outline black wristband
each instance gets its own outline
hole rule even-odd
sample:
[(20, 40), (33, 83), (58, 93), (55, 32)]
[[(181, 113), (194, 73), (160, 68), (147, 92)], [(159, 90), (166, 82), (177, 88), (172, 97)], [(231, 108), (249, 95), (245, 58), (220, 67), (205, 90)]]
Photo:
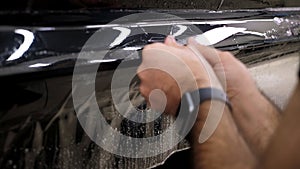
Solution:
[[(214, 88), (202, 88), (204, 89), (199, 89), (198, 92), (200, 97), (200, 101), (199, 102), (200, 104), (204, 102), (204, 101), (211, 100), (218, 100), (224, 102), (228, 107), (230, 111), (232, 111), (232, 107), (230, 102), (229, 99), (228, 99), (226, 94), (222, 91), (218, 89)], [(197, 91), (193, 91), (196, 92), (197, 92)]]
[(177, 111), (176, 116), (178, 116), (179, 111), (183, 109), (191, 113), (199, 110), (195, 108), (197, 108), (199, 104), (201, 104), (206, 101), (211, 100), (218, 100), (224, 102), (228, 107), (230, 111), (232, 111), (232, 107), (230, 102), (225, 93), (222, 91), (218, 89), (214, 88), (203, 88), (194, 91), (185, 93), (182, 98), (182, 100), (179, 106)]

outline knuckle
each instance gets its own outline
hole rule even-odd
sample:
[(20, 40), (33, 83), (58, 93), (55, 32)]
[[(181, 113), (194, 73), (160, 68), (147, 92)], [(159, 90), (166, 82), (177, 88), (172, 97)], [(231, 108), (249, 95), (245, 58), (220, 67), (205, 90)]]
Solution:
[(140, 92), (142, 95), (143, 96), (146, 98), (147, 98), (149, 93), (148, 90), (149, 92), (148, 88), (141, 84), (139, 87)]
[(145, 79), (145, 77), (140, 73), (138, 74), (137, 75), (141, 82), (143, 82)]
[(227, 51), (223, 52), (222, 51), (222, 56), (226, 57), (231, 58), (233, 57), (232, 53), (231, 53)]
[(137, 75), (141, 81), (145, 80), (146, 76), (145, 75), (145, 71), (144, 73), (141, 69), (140, 71), (138, 71)]

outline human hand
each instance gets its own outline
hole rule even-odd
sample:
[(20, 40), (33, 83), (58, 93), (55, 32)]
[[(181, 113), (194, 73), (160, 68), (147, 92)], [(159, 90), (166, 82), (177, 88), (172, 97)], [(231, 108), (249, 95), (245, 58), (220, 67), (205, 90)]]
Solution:
[(197, 43), (194, 38), (190, 38), (188, 43), (199, 51), (201, 55), (205, 58), (212, 67), (226, 91), (228, 97), (231, 101), (235, 101), (236, 99), (246, 95), (248, 96), (254, 93), (259, 93), (257, 86), (246, 66), (237, 59), (229, 52), (225, 52), (209, 47), (204, 46)]
[[(166, 104), (164, 111), (172, 115), (175, 115), (182, 93), (200, 88), (212, 87), (221, 88), (221, 85), (216, 77), (209, 64), (201, 54), (196, 52), (193, 45), (183, 46), (178, 45), (173, 38), (168, 37), (164, 44), (159, 43), (148, 45), (143, 49), (143, 60), (138, 70), (138, 75), (141, 81), (140, 87), (140, 91), (145, 98), (150, 102), (151, 108), (163, 109), (162, 103)], [(230, 114), (226, 108), (216, 112), (210, 112), (211, 105), (219, 105), (221, 108), (224, 103), (216, 101), (209, 101), (199, 105), (199, 114), (191, 132), (191, 141), (194, 154), (195, 167), (208, 168), (248, 168), (255, 160), (252, 155), (243, 139), (240, 135)], [(214, 133), (206, 142), (199, 144), (199, 138), (208, 118), (211, 113), (223, 114)], [(235, 149), (237, 145), (240, 149)]]
[(166, 38), (165, 43), (156, 43), (145, 46), (142, 54), (143, 56), (143, 60), (138, 70), (138, 75), (141, 81), (140, 88), (140, 92), (150, 104), (152, 108), (162, 110), (174, 116), (183, 93), (201, 88), (213, 86), (220, 88), (219, 80), (212, 80), (207, 71), (205, 65), (210, 67), (207, 63), (203, 63), (189, 47), (177, 44), (174, 38), (170, 36)]
[(229, 52), (224, 52), (198, 44), (194, 39), (190, 39), (188, 43), (201, 53), (205, 59), (209, 62), (222, 84), (232, 105), (233, 109), (232, 115), (245, 138), (255, 154), (259, 156), (262, 155), (266, 148), (273, 133), (278, 125), (279, 115), (277, 108), (266, 98), (262, 94), (257, 87), (255, 82), (245, 65), (238, 60)]

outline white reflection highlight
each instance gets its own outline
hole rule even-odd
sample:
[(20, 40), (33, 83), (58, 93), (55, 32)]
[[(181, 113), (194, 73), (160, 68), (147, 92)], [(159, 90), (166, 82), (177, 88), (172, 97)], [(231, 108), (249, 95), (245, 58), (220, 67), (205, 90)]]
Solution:
[[(170, 22), (170, 20), (167, 20), (163, 22), (142, 22), (130, 24), (116, 24), (96, 25), (89, 25), (82, 27), (46, 27), (45, 30), (49, 29), (50, 30), (71, 30), (84, 29), (82, 28), (89, 29), (95, 29), (106, 28), (119, 27), (124, 26), (134, 28), (139, 27), (143, 27), (162, 26), (167, 26), (179, 24), (182, 25), (191, 25), (195, 24), (204, 25), (218, 25), (237, 24), (242, 24), (254, 22), (269, 22), (273, 23), (273, 19), (254, 19), (252, 20), (226, 20), (206, 21), (176, 21), (178, 22), (174, 21)], [(41, 31), (45, 28), (43, 27), (36, 27), (36, 30), (41, 30)]]
[(120, 24), (109, 24), (105, 25), (89, 25), (85, 26), (86, 29), (90, 29), (101, 28), (112, 27), (116, 26), (120, 26)]
[(100, 63), (113, 62), (118, 60), (116, 59), (106, 59), (104, 60), (90, 60), (89, 63)]
[(258, 32), (250, 31), (243, 31), (242, 33), (254, 35), (259, 36), (266, 37), (266, 35), (267, 34)]
[(32, 65), (28, 66), (31, 68), (45, 67), (50, 65), (50, 63), (37, 63)]
[(175, 25), (180, 29), (175, 33), (174, 32), (173, 37), (176, 37), (181, 35), (187, 30), (187, 26), (181, 25)]
[(32, 43), (34, 39), (34, 34), (31, 32), (27, 30), (21, 29), (16, 29), (15, 32), (17, 34), (23, 35), (24, 36), (24, 40), (22, 44), (20, 46), (6, 61), (10, 61), (18, 59), (23, 56), (24, 53), (28, 50)]
[(130, 35), (131, 31), (130, 29), (122, 27), (116, 27), (112, 28), (112, 29), (120, 31), (120, 33), (118, 37), (110, 44), (110, 47), (112, 47), (116, 46), (120, 44)]
[(243, 32), (247, 30), (246, 28), (227, 27), (220, 27), (208, 31), (200, 35), (197, 35), (195, 38), (196, 41), (201, 44), (207, 46), (213, 45), (218, 43), (224, 40), (237, 33)]
[(126, 47), (122, 49), (125, 50), (130, 51), (133, 50), (139, 50), (143, 48), (144, 47)]
[(190, 93), (186, 93), (186, 95), (185, 96), (189, 105), (189, 112), (193, 112), (195, 108), (194, 105), (191, 94)]

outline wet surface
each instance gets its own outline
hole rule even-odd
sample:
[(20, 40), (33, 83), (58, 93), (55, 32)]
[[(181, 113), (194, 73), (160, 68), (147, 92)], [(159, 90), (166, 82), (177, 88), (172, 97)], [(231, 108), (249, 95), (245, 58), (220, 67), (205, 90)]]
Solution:
[[(114, 59), (118, 60), (127, 59), (139, 59), (139, 55), (129, 55), (137, 50), (141, 50), (144, 45), (155, 42), (162, 42), (167, 34), (177, 34), (179, 27), (185, 27), (185, 32), (175, 37), (179, 42), (184, 44), (188, 37), (198, 35), (203, 32), (212, 34), (216, 34), (218, 29), (224, 33), (227, 29), (221, 27), (223, 27), (240, 30), (232, 34), (230, 32), (227, 37), (216, 41), (213, 45), (222, 50), (229, 50), (234, 52), (244, 63), (251, 64), (264, 59), (266, 55), (272, 55), (272, 57), (277, 57), (283, 54), (298, 51), (298, 46), (300, 26), (299, 17), (299, 11), (286, 9), (286, 11), (275, 11), (271, 10), (253, 11), (237, 11), (207, 14), (205, 11), (191, 11), (187, 16), (186, 11), (179, 10), (170, 12), (186, 19), (186, 21), (181, 20), (176, 23), (172, 23), (176, 18), (168, 18), (151, 21), (146, 21), (141, 24), (130, 23), (125, 25), (123, 23), (106, 25), (101, 22), (95, 25), (75, 26), (46, 26), (42, 27), (31, 26), (27, 27), (21, 26), (3, 26), (0, 36), (3, 37), (0, 60), (1, 76), (10, 76), (16, 74), (32, 73), (37, 72), (39, 73), (45, 70), (50, 71), (57, 71), (53, 74), (58, 75), (57, 70), (64, 69), (69, 69), (71, 71), (78, 55), (86, 41), (100, 28), (104, 26), (109, 35), (112, 40), (118, 36), (121, 36), (119, 28), (138, 34), (126, 37), (122, 43), (110, 48), (110, 52), (104, 59), (109, 60)], [(99, 54), (109, 48), (108, 44), (104, 44), (100, 41), (98, 44), (86, 45), (85, 48), (88, 57), (83, 59), (80, 64), (83, 66), (91, 64), (99, 60), (96, 54), (88, 54), (92, 52), (99, 52)], [(148, 29), (158, 29), (163, 32), (162, 34), (144, 33)], [(47, 24), (52, 25), (61, 24), (61, 22), (48, 20)], [(110, 12), (112, 16), (119, 16), (121, 12)], [(71, 17), (85, 14), (73, 13), (66, 16)], [(89, 16), (86, 22), (92, 22), (95, 18)], [(37, 18), (32, 17), (33, 23), (38, 21)], [(280, 50), (281, 46), (286, 46), (285, 51)], [(118, 64), (111, 60), (109, 64)], [(156, 26), (149, 26), (155, 22)], [(11, 16), (8, 12), (7, 16)], [(214, 39), (214, 37), (206, 37)], [(68, 72), (65, 70), (60, 72)], [(18, 15), (11, 15), (17, 17)]]
[[(126, 158), (113, 155), (95, 144), (85, 133), (78, 121), (72, 102), (72, 75), (75, 62), (79, 52), (87, 39), (99, 28), (104, 25), (101, 20), (95, 24), (97, 13), (92, 14), (72, 12), (64, 17), (71, 18), (76, 14), (80, 18), (88, 18), (76, 23), (76, 19), (70, 21), (67, 25), (59, 26), (64, 20), (51, 19), (46, 22), (48, 26), (43, 26), (45, 17), (39, 25), (39, 17), (48, 15), (37, 14), (32, 19), (31, 25), (24, 27), (25, 22), (19, 21), (13, 25), (1, 25), (0, 30), (1, 43), (0, 68), (0, 90), (1, 94), (0, 119), (0, 168), (146, 168), (160, 164), (175, 151), (188, 149), (189, 143), (184, 140), (171, 150), (151, 158), (137, 159)], [(145, 44), (162, 41), (167, 34), (175, 34), (184, 26), (191, 29), (186, 29), (189, 36), (200, 35), (189, 27), (196, 26), (204, 32), (213, 31), (223, 27), (244, 28), (249, 32), (239, 31), (212, 45), (222, 50), (230, 50), (244, 63), (249, 66), (259, 85), (279, 106), (283, 107), (294, 83), (294, 79), (286, 78), (279, 79), (284, 74), (291, 74), (297, 66), (299, 47), (299, 10), (273, 11), (268, 10), (258, 11), (229, 11), (222, 13), (211, 12), (208, 16), (206, 11), (192, 11), (188, 14), (184, 11), (171, 11), (192, 22), (169, 24), (165, 20), (157, 19), (134, 28), (128, 25), (121, 27), (131, 30), (137, 29), (142, 33), (136, 36), (128, 36), (122, 42), (112, 47), (110, 52), (102, 61), (92, 56), (79, 62), (83, 70), (94, 64), (106, 60), (98, 71), (96, 82), (96, 96), (98, 105), (108, 123), (119, 132), (132, 137), (141, 138), (157, 135), (164, 131), (166, 127), (174, 122), (173, 118), (164, 115), (153, 122), (145, 124), (134, 123), (123, 118), (118, 112), (112, 102), (111, 87), (112, 76), (121, 59), (125, 61), (130, 65), (138, 65), (140, 61), (140, 55), (128, 55), (137, 50), (141, 50)], [(130, 87), (130, 97), (123, 100), (129, 100), (143, 111), (145, 102), (138, 92), (139, 81), (135, 78)], [(160, 30), (165, 30), (166, 34), (152, 34), (145, 32), (146, 27), (152, 24), (154, 21)], [(283, 81), (287, 90), (280, 91), (287, 94), (283, 96), (275, 93), (276, 87), (269, 87), (273, 83), (282, 84), (278, 81)], [(25, 41), (30, 43), (29, 49), (20, 55), (13, 55)], [(99, 46), (88, 46), (87, 53), (104, 50)], [(177, 40), (184, 44), (187, 37), (178, 35)], [(114, 17), (128, 13), (117, 12), (106, 14)], [(88, 111), (89, 107), (88, 101), (82, 105), (83, 112)], [(9, 17), (17, 17), (17, 15), (9, 13)], [(78, 23), (88, 23), (92, 24), (82, 26)], [(31, 35), (35, 36), (31, 42)], [(119, 95), (125, 96), (126, 92)], [(57, 16), (58, 12), (52, 14)], [(113, 25), (109, 28), (117, 27)]]

